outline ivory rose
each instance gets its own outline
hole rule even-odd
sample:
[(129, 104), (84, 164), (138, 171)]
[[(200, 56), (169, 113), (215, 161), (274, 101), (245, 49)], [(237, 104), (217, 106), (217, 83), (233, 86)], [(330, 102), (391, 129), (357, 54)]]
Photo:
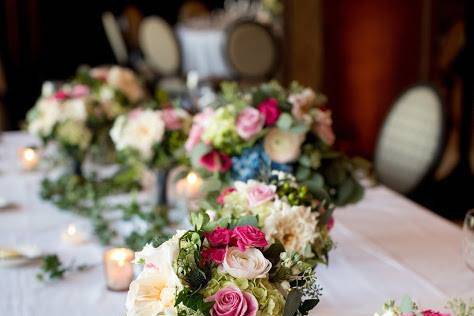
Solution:
[(236, 125), (237, 132), (239, 136), (245, 140), (249, 140), (256, 135), (261, 131), (265, 122), (264, 118), (256, 108), (248, 107), (242, 110), (237, 118)]
[(247, 292), (242, 291), (238, 288), (234, 286), (229, 286), (219, 290), (213, 295), (207, 298), (205, 302), (215, 302), (211, 310), (211, 316), (256, 316), (258, 308), (258, 303), (255, 297), (251, 294)]
[(267, 260), (259, 249), (255, 248), (250, 248), (242, 251), (237, 247), (228, 247), (221, 267), (224, 272), (236, 278), (250, 279), (265, 278), (272, 267), (271, 261)]
[(141, 100), (145, 95), (145, 93), (141, 86), (139, 81), (136, 77), (134, 73), (129, 69), (117, 66), (113, 66), (108, 70), (106, 81), (113, 87), (120, 91), (133, 103)]
[(265, 137), (264, 142), (264, 149), (265, 151), (272, 161), (279, 163), (287, 163), (292, 162), (298, 159), (300, 155), (301, 151), (301, 144), (303, 143), (305, 136), (303, 133), (296, 133), (284, 130), (277, 128), (272, 128), (269, 132)]

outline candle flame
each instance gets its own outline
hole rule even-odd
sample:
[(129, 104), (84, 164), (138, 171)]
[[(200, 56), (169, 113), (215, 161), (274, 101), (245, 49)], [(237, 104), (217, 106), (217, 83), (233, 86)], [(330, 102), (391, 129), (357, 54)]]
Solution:
[(27, 161), (32, 161), (36, 159), (36, 153), (34, 149), (30, 148), (26, 148), (23, 153), (24, 159)]
[(120, 249), (115, 249), (111, 252), (110, 257), (111, 260), (116, 262), (118, 266), (123, 267), (129, 258), (129, 254), (128, 256), (129, 251), (128, 249), (118, 248)]
[(76, 234), (77, 230), (74, 224), (70, 224), (67, 229), (67, 234), (71, 236)]
[(190, 172), (187, 176), (186, 178), (188, 183), (191, 184), (195, 184), (198, 180), (198, 175), (196, 173), (192, 172)]

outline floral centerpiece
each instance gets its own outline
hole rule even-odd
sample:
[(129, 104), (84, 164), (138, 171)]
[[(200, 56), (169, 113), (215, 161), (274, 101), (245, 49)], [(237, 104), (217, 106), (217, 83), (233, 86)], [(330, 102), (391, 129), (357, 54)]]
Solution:
[(398, 304), (393, 300), (386, 302), (383, 307), (382, 312), (373, 314), (376, 316), (474, 316), (474, 303), (472, 300), (468, 303), (464, 301), (459, 299), (455, 299), (447, 303), (447, 308), (452, 312), (448, 313), (444, 313), (430, 309), (423, 309), (419, 308), (417, 304), (410, 298), (406, 295)]
[(307, 186), (298, 184), (292, 175), (276, 171), (267, 183), (251, 180), (244, 182), (238, 181), (234, 183), (232, 187), (225, 188), (216, 200), (222, 206), (212, 215), (219, 221), (226, 221), (230, 218), (238, 218), (244, 216), (256, 216), (258, 220), (258, 225), (267, 236), (271, 242), (281, 244), (286, 251), (297, 253), (303, 260), (311, 265), (328, 262), (328, 254), (333, 245), (329, 232), (333, 224), (332, 214), (333, 206), (324, 201), (320, 201), (313, 197)]
[(320, 292), (316, 277), (311, 267), (303, 262), (296, 253), (286, 252), (278, 245), (269, 243), (266, 235), (256, 227), (239, 221), (234, 221), (224, 228), (206, 220), (195, 226), (194, 230), (178, 232), (174, 237), (157, 247), (149, 244), (136, 254), (136, 261), (144, 266), (142, 272), (130, 286), (126, 304), (128, 316), (182, 315), (244, 316), (267, 315), (305, 315), (319, 302)]
[(357, 201), (362, 197), (363, 189), (356, 179), (354, 165), (350, 159), (333, 149), (335, 137), (332, 127), (331, 111), (326, 107), (326, 97), (308, 88), (303, 88), (294, 82), (287, 91), (274, 81), (247, 91), (240, 91), (235, 84), (227, 84), (223, 86), (217, 102), (217, 107), (208, 107), (195, 116), (185, 147), (189, 155), (192, 166), (206, 178), (210, 178), (215, 183), (210, 187), (217, 188), (223, 185), (215, 185), (216, 181), (229, 183), (233, 180), (245, 181), (258, 178), (272, 170), (278, 170), (294, 173), (298, 181), (306, 184), (311, 192), (319, 197), (327, 197), (328, 193), (337, 206)]
[(186, 160), (184, 145), (191, 122), (191, 117), (184, 109), (169, 107), (160, 110), (156, 110), (149, 108), (138, 108), (117, 118), (110, 132), (111, 137), (118, 152), (121, 161), (128, 165), (133, 165), (142, 168), (146, 166), (151, 169), (157, 171), (158, 189), (157, 205), (167, 205), (167, 190), (169, 169), (178, 164), (184, 164)]
[(108, 137), (108, 132), (115, 118), (134, 106), (146, 96), (143, 87), (132, 71), (118, 66), (88, 69), (90, 68), (80, 68), (76, 77), (71, 81), (56, 85), (50, 82), (44, 83), (41, 95), (35, 105), (27, 114), (28, 132), (41, 138), (44, 142), (55, 141), (61, 150), (74, 160), (80, 164), (93, 147), (102, 148)]

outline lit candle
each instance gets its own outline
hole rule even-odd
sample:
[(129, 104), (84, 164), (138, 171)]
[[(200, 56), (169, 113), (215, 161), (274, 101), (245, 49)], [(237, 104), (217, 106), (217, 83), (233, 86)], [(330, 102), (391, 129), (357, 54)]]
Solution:
[(63, 240), (69, 243), (76, 245), (84, 243), (87, 239), (85, 234), (77, 229), (76, 225), (72, 224), (69, 224), (67, 228), (63, 233), (62, 236)]
[(131, 282), (132, 282), (134, 276), (133, 261), (134, 257), (134, 253), (132, 250), (124, 248), (115, 248), (109, 250), (105, 252), (104, 257), (104, 268), (106, 279), (107, 289), (114, 291), (127, 291)]
[(34, 170), (37, 166), (39, 162), (39, 156), (38, 151), (31, 147), (27, 147), (25, 148), (21, 148), (19, 152), (20, 159), (21, 165), (24, 170), (29, 171)]
[(192, 200), (197, 198), (200, 196), (202, 183), (202, 179), (199, 175), (194, 172), (190, 172), (186, 177), (185, 179), (182, 179), (177, 182), (176, 186), (176, 190), (179, 196), (180, 195), (184, 195), (187, 200)]

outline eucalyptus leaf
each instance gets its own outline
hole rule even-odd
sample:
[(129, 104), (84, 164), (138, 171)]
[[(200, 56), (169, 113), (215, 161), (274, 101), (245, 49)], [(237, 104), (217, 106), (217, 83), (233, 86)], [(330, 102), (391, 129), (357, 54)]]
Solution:
[(287, 297), (286, 303), (284, 309), (283, 316), (294, 316), (298, 310), (299, 307), (301, 303), (302, 295), (301, 291), (297, 289), (291, 289)]
[(308, 168), (301, 165), (299, 166), (298, 167), (296, 173), (296, 178), (298, 181), (302, 181), (306, 180), (310, 177), (311, 173), (311, 170)]
[(277, 122), (277, 126), (281, 129), (285, 130), (289, 130), (291, 127), (293, 123), (293, 119), (291, 115), (287, 113), (282, 113), (279, 117), (279, 118)]

